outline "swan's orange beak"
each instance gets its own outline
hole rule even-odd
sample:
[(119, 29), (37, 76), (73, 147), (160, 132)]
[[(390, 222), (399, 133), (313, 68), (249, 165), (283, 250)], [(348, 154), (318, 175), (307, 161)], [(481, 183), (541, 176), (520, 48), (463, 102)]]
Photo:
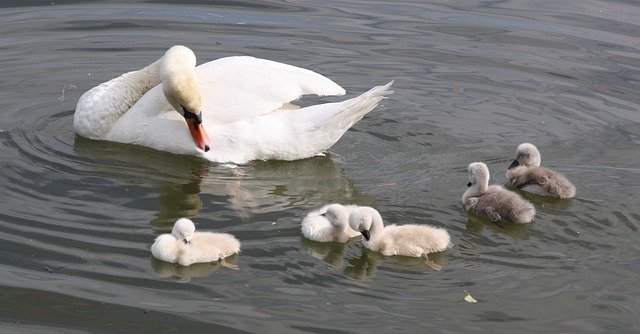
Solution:
[(187, 124), (191, 135), (198, 148), (206, 152), (210, 151), (211, 145), (211, 141), (202, 123), (198, 124), (196, 120), (190, 119), (186, 119)]

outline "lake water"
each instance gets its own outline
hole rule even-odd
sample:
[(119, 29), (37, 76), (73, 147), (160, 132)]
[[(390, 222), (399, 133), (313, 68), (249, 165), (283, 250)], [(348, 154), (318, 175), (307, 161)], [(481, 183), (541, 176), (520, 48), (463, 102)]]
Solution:
[[(167, 333), (171, 332), (260, 333), (542, 333), (637, 333), (640, 329), (640, 207), (640, 4), (632, 0), (500, 1), (201, 1), (47, 1), (3, 1), (0, 10), (0, 195), (0, 333)], [(394, 79), (395, 94), (354, 126), (331, 150), (333, 157), (291, 162), (257, 162), (235, 168), (134, 146), (87, 140), (74, 135), (71, 124), (77, 98), (92, 86), (154, 61), (172, 44), (189, 45), (202, 62), (232, 55), (251, 55), (312, 69), (335, 80), (352, 96)], [(443, 267), (438, 271), (412, 258), (384, 258), (357, 245), (324, 245), (302, 240), (299, 228), (302, 215), (328, 201), (376, 206), (388, 223), (430, 224), (448, 229), (455, 247), (430, 259)], [(544, 165), (559, 170), (577, 185), (576, 199), (560, 201), (528, 196), (539, 212), (533, 224), (495, 226), (466, 215), (459, 200), (466, 187), (468, 162), (485, 161), (494, 182), (502, 184), (518, 143), (533, 142), (540, 148)], [(177, 217), (193, 217), (199, 229), (234, 233), (243, 243), (243, 252), (229, 260), (240, 266), (237, 271), (211, 263), (182, 268), (152, 260), (149, 249), (156, 235), (168, 232)], [(465, 289), (480, 301), (474, 305), (464, 301)]]

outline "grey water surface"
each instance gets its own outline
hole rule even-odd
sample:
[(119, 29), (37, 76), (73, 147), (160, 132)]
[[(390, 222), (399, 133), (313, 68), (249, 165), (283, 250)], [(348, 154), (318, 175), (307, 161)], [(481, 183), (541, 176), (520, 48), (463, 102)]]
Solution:
[[(628, 0), (382, 1), (176, 1), (1, 1), (0, 10), (0, 333), (241, 333), (636, 333), (640, 331), (640, 93), (640, 3)], [(334, 79), (352, 96), (394, 79), (394, 94), (348, 131), (327, 156), (292, 162), (256, 162), (234, 168), (130, 145), (86, 140), (73, 134), (72, 123), (76, 100), (85, 91), (120, 74), (148, 65), (175, 43), (192, 47), (201, 63), (230, 55), (251, 55), (308, 68)], [(448, 229), (456, 246), (429, 259), (441, 267), (438, 271), (420, 259), (382, 257), (357, 245), (323, 245), (302, 239), (299, 228), (302, 215), (328, 201), (376, 206), (388, 223), (430, 224)], [(528, 196), (539, 212), (533, 224), (493, 225), (464, 213), (459, 200), (466, 187), (468, 162), (483, 161), (489, 166), (493, 182), (502, 183), (518, 143), (533, 142), (541, 149), (543, 164), (564, 173), (578, 188), (576, 199), (558, 200)], [(228, 260), (238, 265), (238, 271), (213, 263), (182, 268), (151, 259), (149, 248), (156, 235), (167, 232), (178, 217), (192, 217), (200, 229), (234, 233), (243, 243), (242, 253)], [(480, 301), (474, 305), (464, 301), (465, 290)]]

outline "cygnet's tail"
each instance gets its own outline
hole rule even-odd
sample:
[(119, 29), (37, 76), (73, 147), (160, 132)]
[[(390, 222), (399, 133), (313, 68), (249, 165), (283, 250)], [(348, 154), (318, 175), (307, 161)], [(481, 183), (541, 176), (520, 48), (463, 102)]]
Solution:
[(554, 182), (550, 182), (550, 192), (560, 198), (566, 199), (574, 197), (576, 192), (575, 186), (568, 180), (563, 176), (557, 175)]
[(528, 223), (532, 221), (536, 213), (535, 208), (531, 203), (527, 201), (523, 201), (521, 208), (517, 208), (519, 209), (515, 212), (515, 215), (513, 221), (516, 223)]

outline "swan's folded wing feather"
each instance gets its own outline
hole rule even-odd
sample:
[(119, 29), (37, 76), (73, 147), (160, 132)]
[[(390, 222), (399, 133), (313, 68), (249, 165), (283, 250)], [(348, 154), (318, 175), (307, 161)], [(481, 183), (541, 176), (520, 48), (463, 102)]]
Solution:
[(200, 85), (203, 107), (203, 116), (215, 122), (225, 123), (249, 118), (269, 113), (307, 94), (313, 94), (321, 96), (345, 95), (344, 89), (334, 82), (319, 74), (309, 70), (277, 62), (245, 56), (237, 56), (218, 59), (201, 65), (196, 68), (196, 73)]

